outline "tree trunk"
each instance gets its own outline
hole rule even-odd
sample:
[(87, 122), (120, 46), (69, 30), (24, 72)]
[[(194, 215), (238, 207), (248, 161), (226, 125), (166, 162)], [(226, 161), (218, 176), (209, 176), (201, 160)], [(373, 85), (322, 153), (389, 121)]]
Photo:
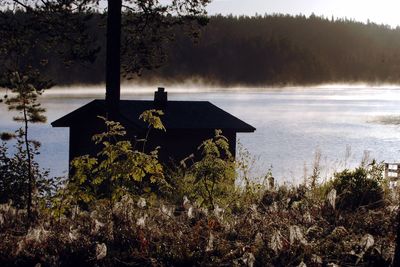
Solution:
[(121, 20), (122, 0), (108, 0), (107, 34), (106, 68), (106, 101), (108, 112), (111, 115), (117, 111), (120, 98), (120, 57), (121, 35)]
[(27, 116), (26, 107), (25, 106), (23, 111), (25, 127), (24, 133), (24, 136), (26, 149), (28, 165), (28, 189), (27, 208), (28, 224), (30, 224), (33, 218), (32, 213), (32, 199), (33, 179), (31, 157), (29, 146), (28, 133), (28, 120)]

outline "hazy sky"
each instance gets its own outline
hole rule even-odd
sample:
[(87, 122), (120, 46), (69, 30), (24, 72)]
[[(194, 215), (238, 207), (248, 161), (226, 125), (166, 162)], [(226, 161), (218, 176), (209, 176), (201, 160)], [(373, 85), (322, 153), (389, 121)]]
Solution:
[(388, 24), (394, 27), (400, 25), (400, 0), (213, 0), (208, 9), (208, 13), (213, 14), (220, 13), (224, 15), (228, 14), (241, 15), (239, 14), (254, 15), (255, 13), (262, 14), (280, 13), (289, 14), (300, 14), (309, 15), (314, 12), (317, 15), (323, 15), (330, 18), (332, 15), (336, 18), (343, 18), (345, 17), (359, 21), (366, 22), (369, 18), (372, 22)]

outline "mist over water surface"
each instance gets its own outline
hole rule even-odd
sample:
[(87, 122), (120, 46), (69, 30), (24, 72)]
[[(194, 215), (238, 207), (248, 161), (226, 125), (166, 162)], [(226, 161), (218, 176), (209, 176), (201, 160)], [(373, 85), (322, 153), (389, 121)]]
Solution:
[[(194, 90), (181, 87), (167, 88), (169, 100), (204, 100), (209, 101), (257, 128), (255, 133), (238, 134), (239, 141), (257, 159), (251, 173), (255, 176), (265, 175), (271, 165), (273, 174), (278, 181), (297, 182), (302, 181), (305, 171), (309, 175), (312, 170), (315, 153), (320, 154), (321, 177), (325, 179), (330, 176), (333, 171), (358, 166), (365, 152), (379, 161), (396, 162), (400, 161), (400, 127), (399, 123), (400, 111), (400, 89), (394, 86), (377, 88), (367, 87), (326, 86), (317, 88), (291, 88), (265, 89), (233, 88), (229, 89), (209, 88)], [(50, 168), (53, 175), (65, 174), (68, 167), (68, 144), (69, 136), (67, 128), (51, 128), (50, 123), (96, 98), (104, 98), (104, 89), (100, 86), (96, 88), (56, 88), (48, 91), (40, 100), (43, 106), (47, 109), (48, 124), (31, 126), (31, 138), (39, 140), (42, 144), (41, 153), (38, 158), (43, 167)], [(122, 99), (135, 99), (152, 100), (155, 87), (124, 87), (122, 95)], [(4, 104), (0, 104), (0, 131), (16, 129), (19, 125), (11, 120), (14, 113), (8, 112)]]

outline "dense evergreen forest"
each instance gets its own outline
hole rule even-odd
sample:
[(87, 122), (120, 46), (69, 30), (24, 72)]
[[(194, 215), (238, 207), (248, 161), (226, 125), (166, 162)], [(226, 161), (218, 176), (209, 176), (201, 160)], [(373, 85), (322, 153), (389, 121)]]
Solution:
[[(213, 16), (206, 27), (201, 30), (199, 38), (194, 40), (186, 35), (180, 30), (176, 30), (175, 40), (169, 43), (167, 61), (158, 70), (143, 71), (141, 76), (134, 78), (141, 82), (152, 81), (182, 81), (187, 79), (198, 78), (222, 86), (237, 85), (300, 85), (339, 82), (396, 83), (400, 82), (400, 28), (393, 29), (388, 26), (371, 23), (366, 24), (345, 19), (330, 19), (313, 16), (293, 16), (276, 14), (255, 17), (241, 16)], [(75, 65), (67, 68), (54, 57), (49, 60), (49, 77), (55, 77), (55, 82), (59, 84), (69, 84), (78, 83), (89, 84), (102, 83), (104, 78), (105, 55), (104, 22), (101, 16), (93, 16), (90, 32), (101, 49), (93, 64)]]

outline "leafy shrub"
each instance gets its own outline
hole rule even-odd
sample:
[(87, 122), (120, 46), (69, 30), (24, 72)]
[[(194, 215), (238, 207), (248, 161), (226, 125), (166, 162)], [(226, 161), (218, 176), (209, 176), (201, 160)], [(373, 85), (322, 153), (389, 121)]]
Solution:
[[(230, 202), (229, 198), (235, 190), (235, 164), (234, 159), (229, 149), (229, 144), (227, 138), (223, 136), (221, 130), (216, 130), (213, 138), (208, 139), (201, 143), (198, 149), (201, 154), (201, 158), (188, 166), (182, 161), (183, 166), (171, 175), (178, 174), (182, 177), (176, 178), (172, 178), (175, 187), (181, 196), (185, 195), (196, 202), (200, 206), (213, 209), (217, 206), (225, 206)], [(187, 159), (191, 159), (189, 156)]]
[(49, 171), (41, 169), (35, 158), (39, 153), (40, 143), (35, 141), (29, 141), (30, 165), (28, 162), (28, 154), (25, 147), (24, 132), (20, 130), (14, 135), (15, 139), (15, 143), (13, 146), (14, 153), (10, 153), (9, 149), (9, 145), (5, 142), (0, 143), (0, 203), (6, 203), (11, 201), (13, 205), (18, 208), (26, 208), (29, 191), (29, 169), (34, 179), (32, 184), (33, 202), (34, 204), (38, 204), (46, 196), (50, 195), (55, 190), (57, 181), (56, 179), (49, 179)]
[(93, 203), (97, 200), (107, 200), (113, 203), (119, 200), (124, 195), (129, 194), (137, 196), (146, 195), (155, 198), (155, 193), (160, 191), (163, 186), (168, 186), (164, 179), (163, 167), (158, 160), (158, 148), (148, 153), (145, 152), (145, 144), (148, 134), (151, 129), (158, 129), (165, 130), (158, 115), (163, 115), (161, 111), (153, 110), (149, 110), (142, 113), (140, 118), (149, 124), (148, 131), (146, 138), (142, 140), (143, 144), (143, 148), (140, 152), (130, 140), (122, 140), (126, 134), (125, 128), (119, 122), (109, 121), (101, 116), (107, 127), (107, 131), (93, 136), (93, 140), (97, 144), (102, 146), (101, 151), (94, 157), (87, 155), (75, 158), (71, 163), (73, 174), (66, 187), (66, 190), (60, 190), (58, 197), (54, 199), (57, 209), (57, 214), (63, 213), (68, 210), (68, 206), (72, 207), (77, 204), (84, 207)]
[(337, 201), (337, 208), (344, 210), (355, 210), (361, 207), (373, 208), (377, 207), (381, 205), (383, 200), (383, 190), (380, 183), (376, 177), (369, 177), (368, 172), (365, 168), (360, 167), (352, 171), (348, 170), (347, 169), (334, 175), (334, 179), (332, 184), (334, 189), (337, 191), (338, 198)]

